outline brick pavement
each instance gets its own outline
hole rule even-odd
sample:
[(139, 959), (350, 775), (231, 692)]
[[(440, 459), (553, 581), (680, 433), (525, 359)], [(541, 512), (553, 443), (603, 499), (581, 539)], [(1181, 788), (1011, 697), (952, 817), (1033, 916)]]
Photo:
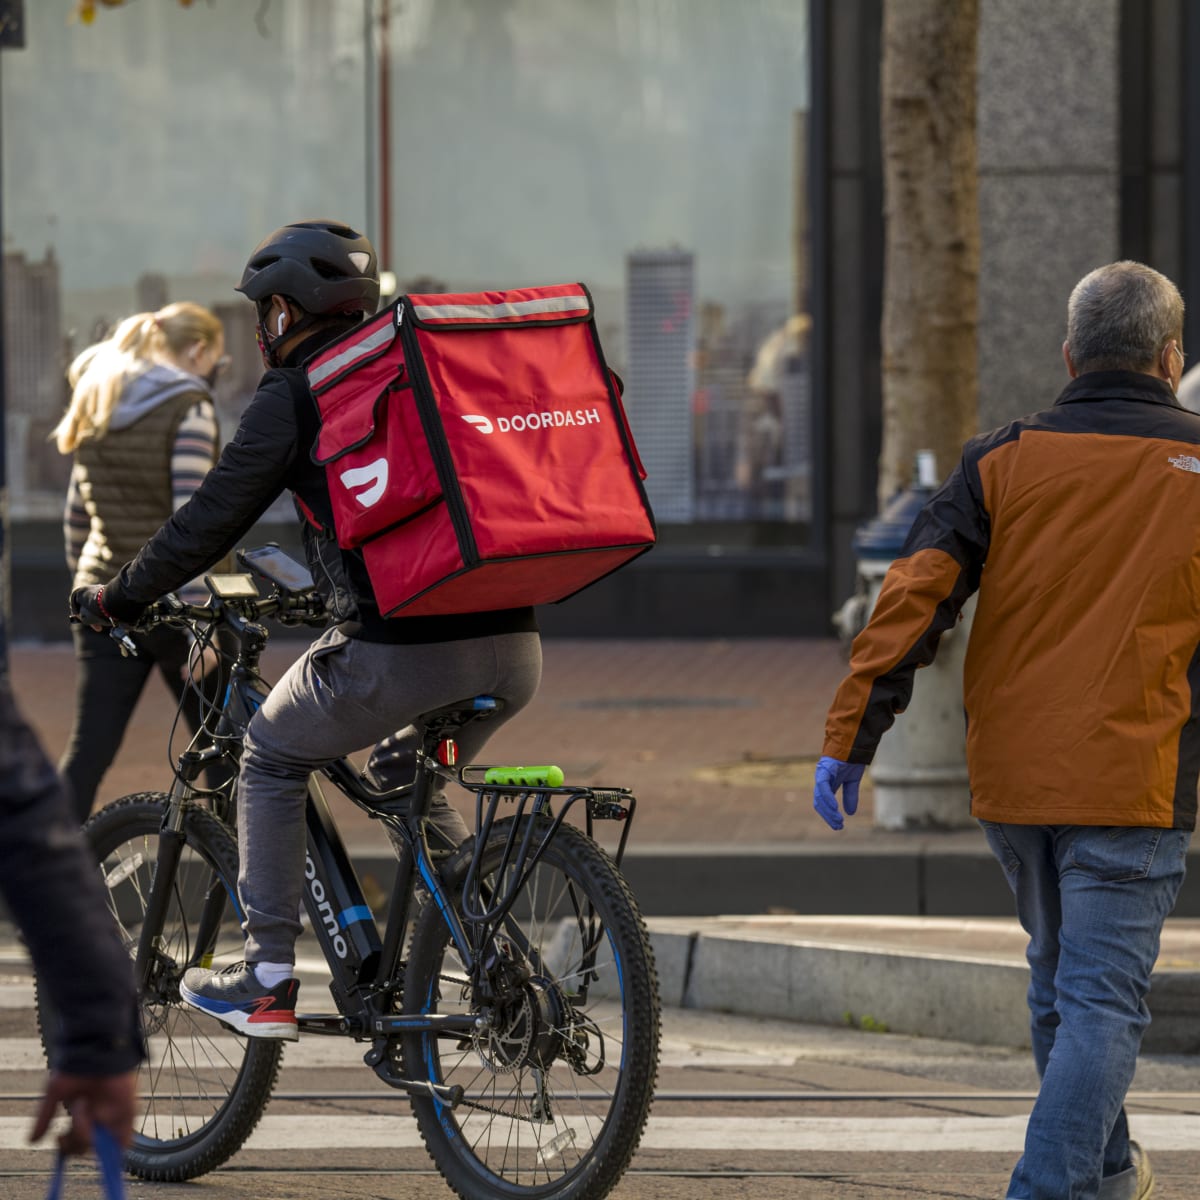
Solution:
[[(833, 639), (659, 640), (633, 641), (546, 639), (543, 685), (534, 703), (495, 737), (485, 756), (492, 762), (557, 761), (572, 781), (633, 786), (640, 798), (634, 837), (638, 845), (782, 845), (835, 837), (810, 809), (812, 762), (819, 751), (825, 710), (845, 666)], [(68, 643), (18, 644), (11, 648), (11, 668), (18, 699), (54, 757), (65, 746), (73, 705), (74, 660)], [(174, 713), (157, 678), (150, 680), (115, 764), (102, 788), (102, 800), (168, 785), (167, 738)], [(375, 836), (369, 820), (344, 800), (334, 808), (348, 843)], [(267, 677), (275, 679), (304, 645), (298, 639), (278, 637), (264, 659)], [(870, 791), (865, 789), (862, 808), (839, 841), (888, 840), (895, 836), (870, 830)]]

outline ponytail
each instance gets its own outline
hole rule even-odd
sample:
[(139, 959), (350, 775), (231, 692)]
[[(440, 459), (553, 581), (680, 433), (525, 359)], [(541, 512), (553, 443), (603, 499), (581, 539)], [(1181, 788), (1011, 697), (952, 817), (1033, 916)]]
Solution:
[(62, 454), (70, 454), (85, 440), (104, 436), (126, 381), (146, 365), (163, 342), (163, 336), (153, 313), (141, 313), (124, 319), (107, 339), (87, 348), (74, 359), (66, 375), (73, 390), (68, 409), (52, 433), (58, 449)]
[(125, 384), (158, 360), (169, 362), (196, 343), (212, 344), (222, 333), (221, 321), (211, 311), (199, 305), (185, 301), (170, 304), (156, 313), (139, 313), (124, 319), (108, 338), (88, 348), (76, 357), (66, 374), (73, 392), (68, 409), (51, 434), (62, 454), (72, 454), (84, 440), (104, 437)]

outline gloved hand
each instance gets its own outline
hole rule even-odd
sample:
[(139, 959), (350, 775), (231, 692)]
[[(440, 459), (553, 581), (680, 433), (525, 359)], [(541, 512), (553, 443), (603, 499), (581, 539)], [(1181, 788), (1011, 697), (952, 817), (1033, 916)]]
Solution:
[(827, 756), (819, 758), (816, 768), (813, 801), (814, 809), (833, 830), (842, 830), (844, 821), (836, 796), (839, 789), (843, 789), (842, 807), (847, 815), (853, 815), (857, 810), (859, 795), (859, 785), (866, 768), (864, 764), (849, 763)]
[(103, 587), (95, 586), (84, 586), (71, 591), (69, 602), (69, 616), (72, 621), (88, 625), (95, 629), (101, 629), (116, 623), (106, 611), (103, 604)]

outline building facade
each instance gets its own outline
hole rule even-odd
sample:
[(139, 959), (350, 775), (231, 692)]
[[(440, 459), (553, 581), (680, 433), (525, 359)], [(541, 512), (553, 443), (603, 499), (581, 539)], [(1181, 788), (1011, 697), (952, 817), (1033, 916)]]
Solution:
[[(424, 279), (456, 292), (583, 279), (591, 288), (606, 356), (622, 378), (660, 529), (654, 552), (542, 617), (549, 634), (715, 636), (829, 634), (831, 614), (854, 586), (853, 533), (873, 515), (881, 427), (879, 329), (883, 283), (883, 206), (878, 107), (881, 0), (561, 0), (415, 0), (398, 8), (371, 0), (299, 0), (279, 7), (131, 5), (101, 9), (91, 27), (66, 23), (55, 5), (26, 5), (25, 48), (3, 52), (6, 389), (9, 485), (17, 595), (54, 594), (62, 468), (44, 443), (64, 404), (64, 362), (126, 313), (185, 298), (219, 308), (235, 363), (217, 398), (228, 435), (259, 373), (250, 308), (231, 291), (249, 250), (273, 227), (304, 216), (332, 215), (368, 230), (399, 282)], [(1183, 69), (1200, 48), (1200, 11), (1181, 0), (980, 0), (978, 123), (982, 252), (979, 358), (981, 426), (1043, 404), (1058, 390), (1066, 294), (1086, 269), (1125, 255), (1148, 261), (1200, 297), (1200, 243), (1184, 216), (1200, 202), (1200, 160), (1183, 152), (1200, 134), (1200, 73)], [(15, 634), (66, 635), (45, 625), (56, 604), (33, 602), (14, 619)], [(289, 506), (282, 502), (261, 534), (289, 541)]]

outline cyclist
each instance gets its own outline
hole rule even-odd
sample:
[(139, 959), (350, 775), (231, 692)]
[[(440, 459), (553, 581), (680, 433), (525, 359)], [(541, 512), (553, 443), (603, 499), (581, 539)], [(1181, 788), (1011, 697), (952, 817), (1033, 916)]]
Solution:
[[(285, 488), (295, 496), (309, 568), (337, 625), (320, 636), (285, 674), (248, 725), (239, 780), (239, 895), (244, 915), (245, 961), (218, 973), (196, 968), (187, 972), (180, 991), (187, 1002), (250, 1036), (296, 1039), (295, 1012), (294, 944), (299, 932), (305, 846), (304, 809), (307, 777), (318, 766), (407, 729), (421, 713), (486, 692), (504, 702), (502, 716), (464, 729), (459, 743), (465, 757), (475, 757), (495, 729), (531, 701), (541, 678), (541, 646), (532, 608), (388, 619), (381, 615), (360, 554), (337, 546), (325, 472), (309, 458), (319, 428), (318, 409), (299, 364), (375, 311), (379, 295), (376, 255), (367, 237), (336, 221), (316, 220), (288, 224), (269, 235), (252, 253), (237, 289), (256, 305), (259, 343), (267, 369), (233, 439), (195, 493), (109, 582), (72, 592), (71, 612), (86, 624), (135, 623), (148, 604), (185, 583), (231, 550)], [(467, 835), (466, 825), (439, 792), (433, 821), (454, 844)]]

